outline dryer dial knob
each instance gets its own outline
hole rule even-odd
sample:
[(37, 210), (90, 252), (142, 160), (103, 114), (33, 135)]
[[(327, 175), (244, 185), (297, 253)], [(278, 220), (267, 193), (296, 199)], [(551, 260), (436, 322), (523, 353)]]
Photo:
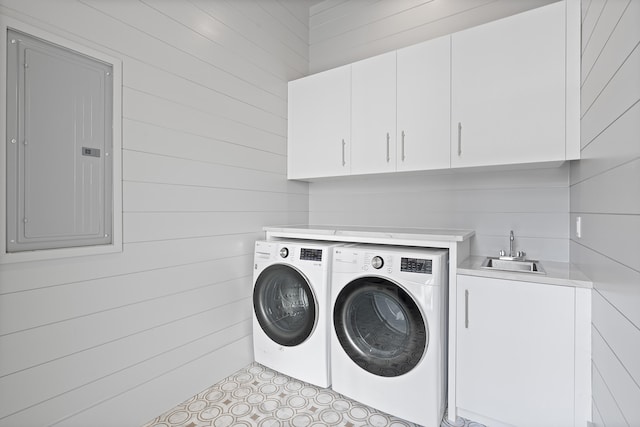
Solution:
[(381, 269), (384, 264), (382, 257), (378, 256), (374, 256), (371, 260), (371, 266), (375, 269)]
[(288, 248), (284, 247), (280, 249), (280, 256), (283, 258), (287, 258), (288, 254), (289, 256), (289, 252)]

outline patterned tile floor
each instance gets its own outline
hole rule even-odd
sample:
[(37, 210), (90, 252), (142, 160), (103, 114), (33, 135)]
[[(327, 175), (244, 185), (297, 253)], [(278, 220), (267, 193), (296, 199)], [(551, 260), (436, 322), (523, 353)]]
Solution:
[[(206, 426), (223, 427), (231, 426), (262, 427), (324, 427), (328, 426), (355, 427), (373, 426), (378, 427), (417, 427), (417, 425), (392, 416), (344, 397), (330, 389), (323, 389), (297, 380), (274, 371), (256, 363), (253, 363), (149, 422), (143, 427), (202, 427)], [(485, 427), (480, 424), (460, 418), (453, 424), (444, 419), (440, 427)]]

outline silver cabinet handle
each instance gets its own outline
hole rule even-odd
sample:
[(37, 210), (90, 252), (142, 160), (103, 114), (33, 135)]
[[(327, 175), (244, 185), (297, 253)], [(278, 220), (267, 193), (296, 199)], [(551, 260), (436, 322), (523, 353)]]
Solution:
[(462, 152), (462, 126), (460, 121), (458, 124), (458, 156), (461, 156)]
[(345, 156), (345, 148), (346, 144), (344, 139), (342, 139), (342, 166), (344, 166), (346, 165)]
[(403, 130), (401, 133), (401, 159), (404, 163), (405, 157), (405, 133)]
[(468, 329), (469, 325), (469, 291), (467, 290), (465, 290), (465, 328)]
[(390, 135), (387, 131), (386, 138), (386, 161), (389, 162), (390, 160)]

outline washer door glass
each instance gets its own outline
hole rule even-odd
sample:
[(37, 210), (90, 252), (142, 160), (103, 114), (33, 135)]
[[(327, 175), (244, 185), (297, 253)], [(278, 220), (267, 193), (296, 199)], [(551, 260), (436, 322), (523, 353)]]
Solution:
[(402, 375), (413, 369), (420, 361), (428, 346), (428, 331), (426, 322), (419, 308), (411, 296), (397, 284), (383, 278), (373, 277), (364, 277), (355, 280), (346, 285), (338, 295), (334, 308), (333, 321), (338, 340), (346, 353), (357, 365), (375, 375), (386, 377), (394, 377)]
[(313, 330), (316, 320), (316, 302), (308, 281), (295, 269), (285, 265), (276, 264), (268, 267), (258, 276), (254, 286), (253, 302), (255, 314), (262, 329), (270, 339), (283, 346), (295, 346), (305, 341), (310, 335)]

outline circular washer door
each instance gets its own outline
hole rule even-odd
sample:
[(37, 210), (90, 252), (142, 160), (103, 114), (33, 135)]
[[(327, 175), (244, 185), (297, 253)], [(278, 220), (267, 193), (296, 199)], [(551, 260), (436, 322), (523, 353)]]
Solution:
[(346, 285), (339, 294), (334, 306), (333, 321), (338, 340), (346, 353), (360, 367), (373, 374), (384, 377), (394, 377), (402, 375), (413, 369), (420, 361), (428, 346), (428, 333), (427, 324), (419, 308), (411, 296), (400, 286), (386, 279), (377, 277), (363, 277), (355, 280)]
[(295, 269), (286, 265), (275, 264), (266, 268), (258, 277), (254, 285), (253, 302), (255, 314), (262, 329), (271, 340), (283, 346), (295, 346), (305, 341), (311, 334), (316, 322), (316, 301), (309, 284), (302, 274)]

